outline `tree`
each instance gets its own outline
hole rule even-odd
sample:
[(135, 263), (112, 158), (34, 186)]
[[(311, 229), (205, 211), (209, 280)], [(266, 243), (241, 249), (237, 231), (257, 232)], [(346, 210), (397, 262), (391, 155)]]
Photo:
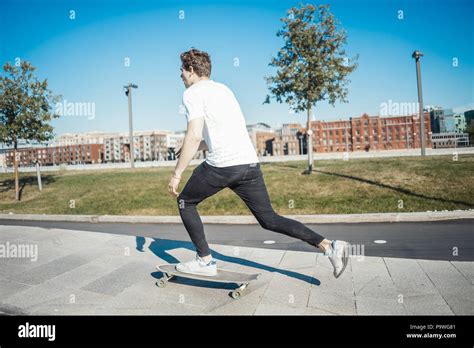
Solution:
[(19, 68), (12, 65), (8, 62), (3, 66), (3, 72), (5, 76), (0, 76), (0, 141), (11, 147), (13, 144), (14, 158), (15, 186), (15, 197), (17, 201), (20, 199), (19, 194), (18, 160), (17, 151), (19, 140), (43, 142), (53, 139), (53, 127), (48, 123), (54, 118), (60, 117), (52, 112), (52, 105), (60, 100), (61, 96), (55, 96), (48, 88), (48, 84), (47, 79), (41, 82), (32, 74), (36, 69), (30, 62), (22, 61)]
[(346, 52), (342, 47), (347, 41), (346, 33), (343, 29), (338, 31), (335, 27), (340, 24), (329, 11), (329, 5), (320, 5), (316, 7), (310, 4), (303, 6), (301, 3), (299, 8), (293, 7), (287, 12), (289, 16), (281, 18), (284, 27), (278, 31), (276, 35), (283, 38), (285, 43), (278, 53), (277, 58), (273, 57), (269, 65), (278, 68), (275, 76), (265, 77), (271, 96), (267, 95), (264, 103), (270, 103), (270, 99), (273, 98), (280, 103), (286, 102), (294, 112), (307, 111), (307, 121), (308, 169), (303, 173), (311, 174), (313, 168), (311, 118), (312, 110), (318, 101), (328, 100), (332, 106), (339, 99), (343, 102), (347, 102), (346, 98), (348, 91), (346, 87), (349, 82), (347, 76), (356, 69), (358, 56), (350, 59), (346, 57)]

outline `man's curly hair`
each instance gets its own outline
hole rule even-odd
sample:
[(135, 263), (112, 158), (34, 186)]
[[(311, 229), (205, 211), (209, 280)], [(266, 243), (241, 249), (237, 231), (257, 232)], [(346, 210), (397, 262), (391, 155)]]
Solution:
[(190, 71), (190, 67), (192, 66), (195, 73), (200, 77), (207, 76), (205, 77), (210, 77), (211, 73), (211, 68), (212, 68), (210, 56), (207, 52), (201, 51), (194, 48), (189, 49), (191, 50), (181, 53), (180, 57), (183, 67), (186, 71)]

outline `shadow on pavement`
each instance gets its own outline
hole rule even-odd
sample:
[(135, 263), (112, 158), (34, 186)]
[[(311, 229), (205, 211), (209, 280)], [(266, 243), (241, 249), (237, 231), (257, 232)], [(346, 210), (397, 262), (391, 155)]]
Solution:
[[(316, 278), (299, 273), (273, 267), (238, 257), (228, 256), (211, 249), (212, 254), (215, 259), (226, 262), (233, 263), (266, 271), (279, 273), (305, 282), (319, 286), (321, 282)], [(157, 256), (166, 262), (170, 263), (178, 263), (185, 260), (179, 260), (167, 252), (170, 250), (184, 248), (195, 252), (195, 247), (191, 242), (171, 240), (165, 239), (153, 238), (153, 241), (148, 248)], [(212, 286), (212, 282), (198, 281), (189, 279), (181, 278), (180, 283), (187, 283), (195, 285), (199, 283), (206, 284), (206, 287), (217, 287), (214, 282)], [(143, 251), (143, 247), (145, 243), (145, 237), (136, 236), (136, 249), (139, 251)], [(152, 276), (156, 278), (161, 278), (162, 273), (157, 271), (152, 273)]]

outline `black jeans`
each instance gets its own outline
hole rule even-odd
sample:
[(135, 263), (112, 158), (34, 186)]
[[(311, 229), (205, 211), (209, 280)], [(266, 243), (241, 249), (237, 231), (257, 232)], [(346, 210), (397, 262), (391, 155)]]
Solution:
[(272, 208), (259, 163), (248, 164), (223, 167), (214, 167), (204, 161), (194, 169), (192, 175), (177, 198), (180, 215), (200, 258), (211, 253), (205, 237), (203, 225), (196, 207), (200, 202), (227, 187), (234, 191), (246, 204), (261, 226), (265, 229), (284, 234), (304, 241), (316, 247), (323, 241), (324, 237), (311, 230), (300, 222), (280, 216)]

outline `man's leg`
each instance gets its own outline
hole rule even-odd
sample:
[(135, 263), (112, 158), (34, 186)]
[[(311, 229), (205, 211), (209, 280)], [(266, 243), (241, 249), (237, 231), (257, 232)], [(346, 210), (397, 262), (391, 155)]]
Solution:
[(245, 175), (244, 179), (234, 184), (229, 186), (246, 204), (262, 227), (266, 229), (284, 234), (304, 241), (323, 250), (326, 257), (327, 255), (334, 269), (333, 275), (337, 278), (342, 274), (348, 264), (349, 256), (349, 243), (336, 240), (330, 241), (310, 229), (298, 221), (286, 218), (279, 215), (273, 210), (259, 165), (249, 168), (249, 172)]
[(324, 251), (324, 246), (329, 244), (330, 242), (320, 235), (296, 220), (289, 219), (279, 215), (273, 210), (261, 171), (259, 166), (249, 168), (250, 172), (246, 176), (246, 180), (243, 180), (229, 187), (242, 199), (260, 224), (265, 229), (284, 234), (304, 241), (316, 247), (320, 247), (321, 243)]
[(204, 162), (196, 168), (182, 191), (177, 198), (177, 201), (181, 218), (186, 229), (192, 241), (196, 248), (198, 256), (202, 258), (209, 256), (211, 253), (205, 237), (203, 225), (197, 210), (197, 205), (202, 201), (223, 189), (223, 187), (215, 186), (210, 185), (206, 180), (206, 166)]

